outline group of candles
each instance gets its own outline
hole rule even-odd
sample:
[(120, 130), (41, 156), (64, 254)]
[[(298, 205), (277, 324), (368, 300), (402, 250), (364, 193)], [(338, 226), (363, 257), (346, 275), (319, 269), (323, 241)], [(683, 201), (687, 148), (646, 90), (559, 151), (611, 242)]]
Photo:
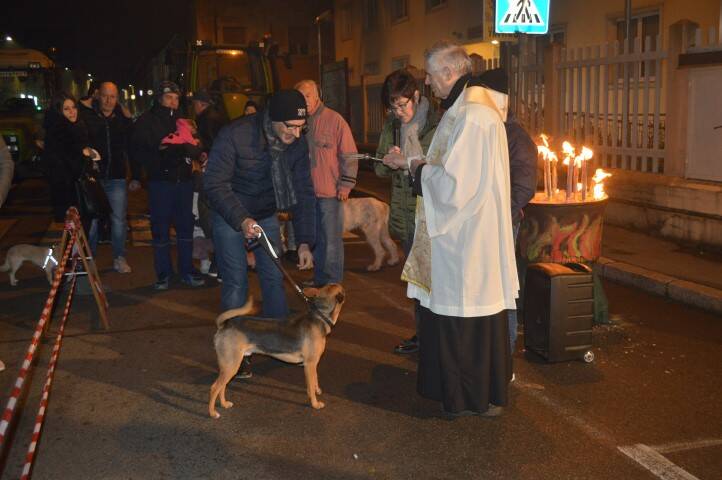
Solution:
[[(580, 153), (576, 156), (576, 148), (566, 140), (562, 146), (564, 157), (563, 164), (567, 170), (567, 176), (565, 202), (575, 201), (577, 192), (581, 192), (581, 200), (586, 201), (589, 187), (588, 168), (588, 162), (593, 156), (593, 151), (583, 145)], [(558, 159), (556, 153), (549, 148), (548, 136), (544, 134), (540, 135), (543, 144), (537, 146), (539, 155), (543, 158), (544, 172), (544, 191), (548, 200), (552, 200), (558, 192)], [(602, 181), (611, 175), (598, 168), (592, 179), (595, 183), (593, 194), (595, 199), (600, 199), (605, 196)]]

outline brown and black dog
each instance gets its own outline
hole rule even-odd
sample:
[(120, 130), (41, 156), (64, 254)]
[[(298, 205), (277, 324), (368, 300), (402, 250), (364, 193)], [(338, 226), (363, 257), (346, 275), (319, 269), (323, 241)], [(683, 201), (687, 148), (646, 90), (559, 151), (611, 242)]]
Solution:
[(324, 407), (324, 403), (317, 400), (316, 396), (322, 393), (318, 383), (317, 365), (325, 349), (326, 337), (336, 323), (345, 298), (345, 292), (341, 284), (330, 284), (321, 288), (304, 288), (304, 294), (311, 300), (308, 311), (285, 320), (249, 316), (254, 310), (252, 297), (243, 307), (222, 313), (216, 320), (218, 329), (214, 337), (214, 341), (219, 367), (219, 376), (210, 388), (209, 413), (212, 418), (219, 418), (220, 414), (215, 410), (215, 404), (218, 397), (223, 408), (230, 408), (234, 404), (226, 400), (225, 395), (226, 386), (238, 370), (244, 355), (248, 353), (259, 353), (273, 357), (285, 362), (297, 364), (303, 363), (308, 397), (313, 408), (320, 409)]

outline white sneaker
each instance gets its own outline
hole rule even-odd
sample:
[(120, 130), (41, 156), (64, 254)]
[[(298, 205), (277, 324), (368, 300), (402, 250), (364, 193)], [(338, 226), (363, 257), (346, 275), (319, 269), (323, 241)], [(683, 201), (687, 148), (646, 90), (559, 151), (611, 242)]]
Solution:
[(208, 274), (210, 269), (211, 263), (212, 262), (208, 259), (202, 259), (200, 262), (200, 273), (204, 274)]
[(113, 262), (113, 266), (114, 270), (120, 273), (131, 273), (131, 268), (124, 257), (120, 256), (120, 257), (115, 258)]

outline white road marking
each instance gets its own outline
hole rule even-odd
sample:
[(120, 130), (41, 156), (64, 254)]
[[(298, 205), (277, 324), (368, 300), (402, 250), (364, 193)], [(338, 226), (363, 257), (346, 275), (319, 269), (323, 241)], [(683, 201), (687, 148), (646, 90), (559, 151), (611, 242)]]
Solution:
[(662, 480), (699, 480), (699, 478), (691, 474), (670, 461), (660, 453), (648, 446), (643, 444), (618, 447), (620, 451), (648, 470)]
[(671, 453), (676, 452), (710, 447), (722, 445), (722, 439), (719, 438), (715, 439), (703, 439), (695, 441), (683, 442), (675, 442), (659, 445), (652, 445), (651, 448), (660, 453)]

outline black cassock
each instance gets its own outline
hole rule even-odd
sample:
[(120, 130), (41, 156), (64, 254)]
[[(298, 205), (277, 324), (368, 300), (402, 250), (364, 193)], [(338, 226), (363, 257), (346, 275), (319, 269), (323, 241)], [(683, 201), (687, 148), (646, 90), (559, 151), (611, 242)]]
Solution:
[(455, 317), (436, 314), (424, 307), (419, 307), (419, 362), (417, 380), (417, 391), (421, 396), (442, 402), (444, 412), (457, 413), (468, 411), (482, 413), (489, 409), (489, 404), (504, 406), (508, 403), (508, 386), (512, 373), (507, 314), (505, 310), (492, 316), (472, 317)]

